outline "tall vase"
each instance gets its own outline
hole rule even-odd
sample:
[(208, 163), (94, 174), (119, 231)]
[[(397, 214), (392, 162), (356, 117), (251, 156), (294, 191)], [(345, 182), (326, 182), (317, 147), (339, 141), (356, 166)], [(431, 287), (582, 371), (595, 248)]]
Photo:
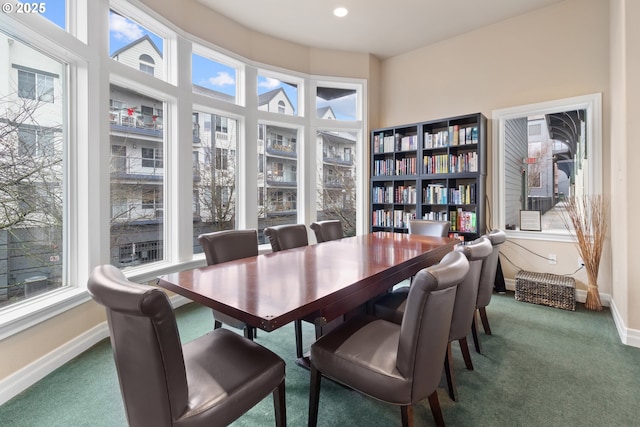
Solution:
[(596, 311), (602, 311), (602, 307), (597, 281), (598, 271), (597, 267), (594, 272), (593, 268), (591, 269), (587, 269), (588, 280), (588, 284), (587, 295), (585, 303), (585, 308)]

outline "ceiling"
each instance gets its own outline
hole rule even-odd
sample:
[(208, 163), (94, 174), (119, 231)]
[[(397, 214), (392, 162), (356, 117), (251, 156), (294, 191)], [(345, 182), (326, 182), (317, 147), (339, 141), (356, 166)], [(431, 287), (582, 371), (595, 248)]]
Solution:
[[(286, 40), (313, 47), (373, 54), (382, 59), (397, 55), (528, 12), (563, 1), (557, 0), (319, 0), (196, 0), (200, 3), (252, 30)], [(339, 6), (347, 7), (350, 13), (344, 18), (334, 17), (332, 10)]]

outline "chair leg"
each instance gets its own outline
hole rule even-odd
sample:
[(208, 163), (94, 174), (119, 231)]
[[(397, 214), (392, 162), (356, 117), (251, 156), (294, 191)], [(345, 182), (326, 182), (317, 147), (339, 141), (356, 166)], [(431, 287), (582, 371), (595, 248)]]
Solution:
[(321, 380), (321, 374), (312, 363), (310, 370), (310, 383), (309, 406), (309, 410), (308, 427), (316, 427), (317, 423), (319, 403)]
[(480, 315), (485, 333), (487, 335), (492, 335), (491, 328), (490, 328), (488, 319), (486, 311), (486, 307), (480, 307), (479, 310)]
[(444, 369), (448, 387), (448, 393), (450, 397), (453, 401), (457, 401), (457, 393), (454, 374), (453, 370), (453, 366), (452, 347), (450, 341), (447, 346), (447, 347), (444, 365)]
[(302, 343), (302, 321), (297, 319), (294, 323), (295, 334), (296, 350), (296, 355), (298, 359), (302, 358), (303, 356)]
[(438, 427), (444, 427), (445, 425), (436, 389), (434, 391), (428, 398), (432, 414), (435, 422)]
[(477, 317), (475, 311), (472, 323), (472, 334), (476, 351), (477, 353), (482, 354), (482, 351), (478, 336), (477, 325)]
[(463, 339), (458, 340), (465, 364), (466, 368), (469, 370), (474, 370), (474, 369), (466, 337), (461, 338)]
[(253, 341), (254, 335), (255, 337), (255, 328), (252, 327), (247, 325), (244, 329), (244, 334), (245, 338), (246, 338)]
[(276, 427), (286, 427), (286, 419), (285, 384), (284, 378), (279, 385), (273, 392), (273, 397)]
[(402, 426), (405, 427), (414, 427), (413, 406), (411, 405), (407, 405), (405, 406), (401, 406), (401, 412)]

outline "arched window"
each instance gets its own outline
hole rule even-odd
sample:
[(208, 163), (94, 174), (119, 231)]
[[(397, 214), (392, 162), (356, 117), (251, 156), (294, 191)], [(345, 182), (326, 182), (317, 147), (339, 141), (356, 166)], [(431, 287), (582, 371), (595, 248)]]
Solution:
[(284, 114), (285, 112), (285, 102), (281, 100), (281, 101), (278, 102), (278, 113)]
[(154, 74), (154, 67), (155, 63), (153, 59), (150, 55), (146, 54), (142, 54), (139, 58), (140, 62), (140, 71), (142, 71), (153, 76)]

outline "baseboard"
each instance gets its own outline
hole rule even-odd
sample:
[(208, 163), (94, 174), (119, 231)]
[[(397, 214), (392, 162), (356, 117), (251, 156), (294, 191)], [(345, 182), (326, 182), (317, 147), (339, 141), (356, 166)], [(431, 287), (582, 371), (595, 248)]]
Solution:
[(0, 406), (6, 402), (74, 358), (88, 349), (110, 335), (106, 322), (105, 322), (91, 329), (54, 350), (2, 380), (0, 383)]
[(622, 343), (630, 346), (640, 348), (640, 330), (632, 329), (626, 327), (618, 309), (614, 301), (611, 305), (611, 310), (612, 316)]
[[(109, 330), (106, 322), (103, 322), (47, 354), (30, 364), (12, 374), (0, 381), (0, 405), (5, 403), (63, 365), (84, 352), (105, 338), (109, 337)], [(174, 309), (193, 301), (178, 295), (174, 295), (170, 299)]]
[[(626, 326), (610, 294), (606, 294), (600, 293), (602, 305), (610, 308), (613, 320), (622, 343), (634, 347), (640, 348), (640, 330), (631, 329)], [(576, 290), (576, 301), (583, 303), (586, 301), (586, 291), (582, 290)], [(506, 290), (515, 291), (515, 279), (505, 279)]]

